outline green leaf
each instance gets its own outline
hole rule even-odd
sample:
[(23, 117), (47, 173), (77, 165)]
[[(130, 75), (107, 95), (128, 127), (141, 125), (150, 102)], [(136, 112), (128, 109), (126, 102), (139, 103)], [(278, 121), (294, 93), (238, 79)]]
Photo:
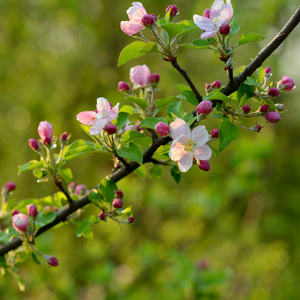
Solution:
[(39, 161), (35, 160), (32, 160), (27, 163), (20, 166), (18, 166), (18, 175), (22, 174), (24, 172), (29, 170), (33, 170), (41, 167), (44, 165), (44, 161), (43, 160)]
[(72, 172), (70, 168), (63, 168), (65, 169), (61, 169), (58, 171), (58, 175), (68, 184), (72, 181), (73, 177), (73, 176)]
[(167, 23), (165, 19), (163, 18), (164, 19), (160, 19), (157, 21), (157, 25), (160, 26), (161, 26)]
[(143, 109), (144, 111), (148, 106), (149, 104), (144, 99), (133, 97), (135, 96), (129, 96), (125, 98), (126, 100), (131, 102), (137, 105)]
[(131, 142), (124, 144), (121, 148), (117, 150), (118, 155), (127, 159), (135, 161), (141, 165), (143, 162), (143, 155), (140, 149), (135, 143)]
[(159, 26), (162, 28), (168, 33), (170, 39), (171, 39), (181, 33), (183, 30), (181, 26), (177, 24), (173, 23), (166, 23), (166, 24)]
[(245, 94), (247, 96), (247, 100), (255, 95), (255, 86), (244, 84), (246, 83), (242, 83), (239, 87), (237, 93), (237, 98), (240, 103), (242, 98)]
[(153, 158), (160, 160), (166, 160), (170, 159), (169, 156), (169, 152), (170, 146), (168, 143), (167, 145), (163, 145), (158, 148), (154, 154)]
[(118, 62), (118, 66), (120, 66), (134, 59), (144, 55), (147, 52), (141, 52), (141, 50), (145, 47), (145, 43), (141, 41), (135, 41), (127, 46), (121, 51)]
[(117, 190), (118, 189), (116, 183), (112, 180), (108, 178), (104, 178), (101, 182), (98, 191), (102, 196), (105, 202), (112, 203), (114, 198), (115, 198), (115, 193)]
[(176, 102), (180, 101), (179, 100), (178, 98), (173, 96), (169, 96), (169, 97), (158, 99), (155, 101), (155, 106), (160, 110), (164, 109), (165, 108), (170, 104)]
[(167, 119), (163, 117), (158, 118), (156, 117), (147, 117), (149, 118), (145, 118), (142, 122), (141, 121), (140, 128), (146, 128), (155, 129), (156, 124), (160, 122), (162, 122), (168, 124)]
[(264, 39), (265, 37), (264, 38), (261, 34), (253, 33), (247, 33), (245, 34), (244, 34), (239, 38), (238, 43), (240, 45), (246, 44), (247, 43), (260, 41)]
[(102, 195), (97, 192), (96, 192), (93, 190), (89, 192), (88, 199), (95, 205), (100, 208), (102, 207)]
[(173, 103), (168, 106), (167, 112), (167, 116), (169, 120), (173, 121), (176, 117), (178, 118), (182, 118), (184, 113), (184, 111), (181, 105), (181, 101), (179, 102)]
[(36, 219), (36, 224), (41, 227), (46, 225), (50, 223), (56, 219), (56, 213), (54, 212), (50, 212), (46, 214), (45, 214), (41, 211), (39, 212), (38, 213)]
[(17, 273), (10, 269), (7, 269), (7, 270), (14, 278), (16, 280), (20, 291), (23, 292), (25, 291), (25, 283), (24, 279), (21, 278)]
[(3, 256), (0, 256), (0, 265), (1, 267), (6, 269), (8, 267), (6, 261), (4, 254)]
[(32, 252), (31, 254), (33, 259), (37, 264), (41, 265), (41, 262), (39, 258), (35, 253), (36, 252)]
[(163, 174), (163, 167), (160, 165), (152, 165), (150, 169), (149, 170), (149, 177), (152, 179), (156, 179), (160, 178)]
[(179, 183), (181, 179), (181, 173), (178, 167), (179, 166), (173, 166), (171, 170), (170, 169), (171, 175), (174, 179), (176, 183)]
[(146, 52), (144, 53), (152, 52), (156, 52), (161, 53), (161, 51), (159, 51), (159, 50), (156, 43), (154, 42), (147, 42), (143, 48), (143, 49), (138, 52)]
[(119, 111), (118, 118), (114, 120), (116, 122), (112, 122), (116, 125), (117, 129), (117, 133), (120, 129), (121, 131), (121, 128), (125, 126), (128, 120), (129, 114), (130, 113), (124, 112), (120, 112)]
[(35, 169), (33, 170), (33, 174), (36, 178), (40, 179), (46, 176), (47, 174), (48, 173), (44, 170), (39, 169)]
[(234, 70), (233, 75), (234, 77), (240, 74), (246, 67), (247, 66), (244, 65), (240, 66)]
[(135, 170), (135, 173), (140, 177), (144, 179), (146, 178), (147, 174), (147, 170), (144, 164), (142, 165)]
[(185, 90), (182, 94), (185, 98), (187, 102), (191, 103), (193, 105), (197, 106), (199, 103), (193, 92), (191, 91), (186, 90), (186, 92)]
[(68, 161), (79, 156), (89, 152), (95, 152), (102, 151), (102, 149), (100, 145), (95, 143), (82, 140), (77, 140), (69, 146), (69, 148), (65, 154), (65, 159)]
[(232, 20), (230, 24), (229, 24), (231, 28), (229, 36), (230, 36), (230, 37), (234, 35), (240, 30), (240, 26), (238, 22), (234, 19), (232, 17)]
[(186, 43), (181, 45), (181, 46), (195, 49), (208, 49), (210, 48), (210, 44), (208, 40), (204, 40), (200, 38), (200, 39), (193, 40), (192, 43)]
[(119, 111), (119, 114), (122, 112), (126, 113), (131, 114), (133, 113), (134, 109), (131, 105), (124, 105), (124, 107), (123, 105)]
[(243, 82), (247, 85), (254, 86), (259, 86), (255, 79), (249, 76), (248, 76), (246, 80)]
[(76, 233), (77, 237), (78, 237), (82, 236), (83, 232), (92, 225), (97, 223), (99, 222), (99, 218), (93, 214), (85, 219), (78, 225), (77, 234)]
[(128, 130), (122, 135), (120, 140), (122, 144), (126, 144), (130, 142), (134, 142), (136, 144), (144, 147), (148, 147), (151, 144), (152, 140), (150, 137), (145, 135), (145, 134), (138, 132), (134, 130)]
[(222, 151), (227, 145), (238, 137), (239, 133), (239, 128), (228, 120), (223, 120), (220, 125), (219, 132), (220, 141), (219, 150)]
[(228, 102), (231, 103), (232, 101), (229, 97), (224, 94), (220, 92), (213, 92), (203, 98), (206, 100), (220, 100), (224, 102)]
[(129, 206), (125, 208), (126, 209), (120, 210), (120, 209), (117, 211), (119, 215), (123, 215), (125, 214), (129, 216), (132, 215), (132, 206)]
[(190, 20), (183, 20), (176, 23), (176, 24), (180, 26), (183, 30), (182, 32), (177, 35), (180, 36), (181, 36), (197, 28), (198, 28), (194, 22)]
[(190, 87), (182, 84), (178, 84), (180, 85), (177, 85), (174, 87), (182, 92), (187, 91), (192, 91)]

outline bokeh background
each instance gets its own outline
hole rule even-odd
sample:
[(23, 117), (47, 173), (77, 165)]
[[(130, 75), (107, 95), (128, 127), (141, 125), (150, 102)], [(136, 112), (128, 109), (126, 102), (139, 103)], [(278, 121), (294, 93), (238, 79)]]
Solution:
[[(278, 124), (259, 123), (264, 127), (261, 134), (241, 131), (239, 139), (231, 144), (218, 156), (211, 159), (211, 170), (205, 174), (195, 167), (182, 176), (181, 184), (176, 184), (166, 168), (164, 176), (155, 181), (131, 175), (117, 184), (125, 195), (124, 202), (133, 206), (136, 223), (121, 229), (113, 222), (94, 225), (94, 239), (76, 238), (76, 227), (67, 224), (44, 234), (37, 239), (37, 247), (43, 252), (56, 255), (60, 263), (58, 268), (48, 268), (45, 264), (40, 266), (31, 260), (19, 266), (19, 273), (26, 281), (26, 292), (20, 292), (15, 281), (8, 275), (0, 278), (0, 299), (48, 299), (120, 299), (124, 300), (155, 299), (258, 299), (262, 300), (299, 299), (300, 261), (300, 167), (299, 152), (300, 112), (299, 89), (288, 94), (281, 94), (279, 101), (286, 104), (287, 111)], [(12, 180), (18, 185), (13, 197), (20, 201), (26, 198), (41, 198), (57, 190), (50, 184), (38, 184), (30, 172), (17, 176), (17, 166), (37, 157), (27, 145), (28, 138), (37, 138), (37, 126), (40, 121), (46, 120), (52, 123), (56, 136), (65, 131), (72, 134), (71, 141), (81, 138), (89, 139), (80, 128), (75, 117), (81, 110), (94, 110), (97, 98), (102, 96), (114, 103), (127, 104), (117, 89), (118, 80), (129, 81), (129, 69), (138, 64), (147, 64), (151, 71), (161, 74), (159, 98), (178, 94), (174, 86), (184, 81), (171, 66), (153, 53), (117, 68), (118, 52), (133, 40), (120, 31), (119, 22), (127, 19), (126, 11), (131, 5), (131, 1), (103, 0), (0, 0), (0, 35), (0, 185)], [(267, 36), (263, 42), (238, 47), (234, 59), (235, 67), (249, 63), (262, 47), (267, 44), (289, 18), (299, 4), (297, 0), (233, 0), (234, 15), (241, 26), (241, 33), (257, 32)], [(205, 82), (217, 80), (226, 81), (223, 65), (216, 56), (206, 50), (199, 51), (185, 48), (178, 51), (178, 60), (203, 94)], [(286, 41), (264, 64), (274, 70), (273, 80), (278, 80), (283, 76), (290, 76), (300, 86), (299, 61), (300, 32), (298, 27)], [(69, 163), (76, 183), (83, 183), (92, 188), (111, 171), (111, 163), (108, 156), (92, 154), (78, 158)], [(147, 12), (163, 16), (167, 5), (176, 4), (181, 12), (177, 20), (191, 19), (194, 13), (201, 14), (213, 1), (143, 0)], [(91, 206), (84, 211), (86, 215), (100, 213)], [(186, 38), (187, 42), (200, 35), (199, 30)], [(218, 124), (207, 122), (207, 127), (212, 130)]]

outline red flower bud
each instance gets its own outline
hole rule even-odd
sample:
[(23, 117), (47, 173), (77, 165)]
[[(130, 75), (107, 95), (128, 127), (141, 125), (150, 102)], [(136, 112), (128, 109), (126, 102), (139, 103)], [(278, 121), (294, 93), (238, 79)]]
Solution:
[(266, 76), (270, 76), (272, 71), (273, 70), (269, 67), (266, 67), (264, 70)]
[(12, 217), (17, 214), (21, 212), (20, 211), (15, 209), (15, 210), (12, 211)]
[(39, 148), (39, 144), (37, 140), (33, 138), (32, 138), (28, 140), (29, 147), (33, 149), (34, 150), (38, 150)]
[(53, 135), (53, 131), (52, 126), (49, 122), (45, 121), (41, 122), (40, 121), (38, 128), (38, 133), (40, 137), (43, 141), (44, 144), (51, 144), (51, 140)]
[(129, 223), (133, 223), (135, 221), (134, 216), (133, 218), (132, 216), (128, 218)]
[(123, 197), (123, 192), (121, 190), (117, 190), (116, 193), (115, 193), (118, 198), (122, 199)]
[(221, 34), (226, 35), (230, 33), (230, 28), (229, 24), (225, 24), (220, 27), (220, 32)]
[(220, 129), (216, 128), (212, 130), (211, 133), (212, 138), (218, 138), (219, 136), (219, 130)]
[(208, 8), (203, 11), (203, 16), (207, 18), (210, 18), (210, 9)]
[(282, 76), (281, 83), (282, 88), (286, 91), (289, 91), (293, 89), (294, 85), (294, 83), (293, 79), (290, 78), (286, 76), (284, 76), (283, 78)]
[(160, 79), (160, 75), (156, 73), (151, 74), (148, 78), (148, 84), (153, 85), (157, 85)]
[(68, 137), (68, 136), (67, 132), (65, 132), (61, 134), (61, 138), (62, 142), (66, 142), (66, 141)]
[(265, 116), (266, 120), (271, 123), (277, 123), (280, 119), (281, 118), (279, 113), (276, 111), (269, 111), (271, 112), (267, 112)]
[(32, 204), (28, 204), (30, 205), (27, 205), (27, 211), (29, 216), (32, 217), (36, 217), (38, 212), (36, 205)]
[(107, 215), (103, 212), (102, 211), (99, 215), (100, 220), (105, 220), (106, 216)]
[(170, 12), (170, 16), (173, 17), (174, 17), (179, 13), (178, 9), (176, 5), (171, 5), (166, 8), (166, 12), (167, 14), (169, 10), (171, 10)]
[(15, 229), (20, 232), (26, 232), (28, 230), (29, 226), (29, 222), (28, 218), (25, 214), (21, 213), (17, 213), (19, 214), (15, 214), (12, 218), (12, 224)]
[(115, 198), (113, 201), (113, 207), (118, 209), (123, 207), (123, 203), (121, 199), (119, 198)]
[(280, 96), (279, 95), (279, 90), (276, 88), (270, 88), (268, 91), (268, 95), (272, 97)]
[(157, 123), (155, 127), (155, 131), (162, 136), (167, 136), (169, 132), (169, 126), (166, 124), (162, 122), (158, 122), (160, 123)]
[(123, 81), (120, 81), (118, 84), (118, 91), (123, 92), (129, 92), (130, 90), (130, 85), (127, 83)]
[(7, 192), (11, 192), (16, 189), (16, 186), (14, 182), (7, 182), (4, 187), (4, 188)]
[(210, 169), (210, 165), (208, 161), (204, 160), (200, 160), (200, 164), (198, 165), (199, 169), (205, 171), (209, 171)]
[(253, 130), (257, 132), (260, 132), (262, 128), (261, 126), (257, 124), (257, 125), (254, 126)]
[(269, 105), (267, 104), (265, 104), (260, 107), (260, 112), (264, 112), (263, 113), (268, 111), (269, 107)]
[(222, 82), (218, 80), (217, 80), (212, 83), (212, 87), (213, 89), (217, 89), (221, 88)]
[(144, 25), (146, 27), (150, 27), (154, 25), (155, 20), (153, 15), (146, 14), (142, 17), (141, 21), (142, 25)]
[(52, 256), (45, 256), (45, 258), (47, 262), (50, 266), (54, 266), (54, 267), (58, 266), (59, 263), (56, 257)]
[(197, 107), (197, 113), (198, 115), (202, 114), (209, 115), (207, 114), (211, 113), (212, 109), (212, 102), (207, 100), (203, 100), (205, 101), (200, 102)]
[(248, 114), (249, 113), (251, 109), (249, 105), (244, 105), (243, 104), (242, 109), (245, 114)]
[(109, 134), (113, 134), (117, 132), (117, 128), (116, 125), (115, 125), (111, 123), (107, 124), (104, 128), (104, 130)]

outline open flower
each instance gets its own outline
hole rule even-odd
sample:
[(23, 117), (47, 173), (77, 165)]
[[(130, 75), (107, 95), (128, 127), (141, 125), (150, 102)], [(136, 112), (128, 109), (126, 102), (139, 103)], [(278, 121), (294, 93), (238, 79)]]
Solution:
[(115, 106), (113, 108), (108, 100), (104, 98), (98, 98), (97, 101), (97, 110), (95, 111), (86, 111), (79, 113), (76, 117), (78, 121), (85, 125), (91, 126), (90, 129), (90, 133), (91, 135), (95, 135), (100, 134), (107, 123), (110, 122), (116, 118), (118, 114), (119, 108), (119, 103)]
[(200, 125), (196, 127), (191, 131), (188, 124), (183, 120), (178, 118), (169, 125), (170, 129), (170, 134), (173, 140), (169, 153), (170, 158), (174, 161), (178, 161), (178, 165), (181, 172), (187, 172), (191, 167), (193, 163), (193, 157), (194, 157), (200, 160), (207, 160), (211, 158), (212, 152), (207, 143), (209, 138), (209, 134), (204, 125)]
[(128, 9), (127, 12), (129, 20), (130, 21), (122, 21), (121, 24), (121, 30), (125, 33), (131, 36), (137, 33), (144, 28), (146, 27), (142, 25), (141, 21), (143, 17), (143, 16), (147, 14), (146, 10), (140, 2), (133, 2), (132, 4), (133, 6)]
[(205, 31), (201, 36), (201, 39), (206, 39), (215, 35), (219, 30), (222, 26), (229, 23), (232, 17), (233, 13), (233, 9), (231, 4), (231, 0), (226, 0), (226, 5), (223, 0), (215, 0), (211, 7), (210, 12), (203, 15), (205, 16), (196, 15), (196, 13), (193, 17), (194, 23), (201, 29)]
[(141, 87), (142, 88), (147, 86), (149, 82), (150, 70), (147, 65), (138, 65), (130, 69), (130, 80), (134, 85), (135, 88)]

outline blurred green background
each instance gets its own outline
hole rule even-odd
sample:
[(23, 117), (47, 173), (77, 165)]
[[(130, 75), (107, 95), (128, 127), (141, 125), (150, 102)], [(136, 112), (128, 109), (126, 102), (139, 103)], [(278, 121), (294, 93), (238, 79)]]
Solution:
[[(61, 264), (55, 269), (37, 265), (31, 259), (19, 267), (19, 274), (26, 280), (26, 292), (20, 292), (15, 281), (8, 275), (0, 279), (0, 299), (85, 299), (145, 299), (258, 299), (262, 300), (299, 299), (300, 289), (300, 243), (299, 239), (300, 217), (300, 145), (299, 141), (300, 123), (299, 89), (284, 94), (278, 99), (288, 110), (278, 124), (268, 124), (260, 120), (260, 125), (265, 126), (260, 134), (241, 132), (239, 139), (231, 144), (218, 156), (211, 159), (211, 171), (200, 173), (196, 166), (184, 175), (180, 184), (174, 182), (167, 168), (163, 177), (156, 181), (143, 180), (132, 174), (117, 185), (125, 193), (124, 202), (133, 206), (136, 223), (121, 229), (114, 222), (102, 223), (94, 226), (94, 240), (76, 239), (76, 228), (68, 225), (47, 232), (37, 239), (37, 246), (43, 253), (56, 255)], [(127, 104), (117, 89), (118, 80), (129, 81), (129, 71), (134, 65), (147, 63), (151, 71), (161, 74), (159, 98), (178, 94), (174, 85), (185, 82), (167, 62), (161, 61), (159, 56), (150, 54), (117, 68), (117, 61), (120, 50), (134, 40), (121, 32), (119, 22), (127, 19), (126, 11), (131, 5), (131, 1), (103, 0), (0, 0), (0, 128), (0, 185), (12, 180), (18, 185), (13, 197), (19, 200), (31, 197), (41, 198), (57, 190), (50, 184), (37, 184), (32, 174), (27, 173), (17, 176), (17, 166), (37, 157), (27, 145), (28, 138), (37, 138), (37, 126), (40, 121), (46, 120), (52, 123), (56, 136), (65, 131), (72, 134), (71, 141), (88, 138), (80, 128), (74, 116), (82, 110), (94, 110), (97, 97), (104, 97), (113, 103)], [(296, 0), (233, 0), (234, 16), (241, 25), (241, 33), (257, 32), (267, 36), (263, 42), (238, 48), (234, 58), (235, 67), (248, 63), (285, 23), (300, 3)], [(203, 95), (205, 82), (220, 80), (226, 83), (226, 75), (217, 56), (205, 50), (199, 51), (185, 48), (178, 51), (178, 63), (186, 70)], [(300, 81), (300, 62), (299, 58), (300, 32), (298, 27), (280, 48), (266, 62), (274, 71), (273, 79), (278, 80), (283, 76), (292, 77), (298, 86)], [(93, 154), (70, 162), (76, 183), (84, 183), (91, 189), (112, 170), (109, 156)], [(144, 0), (143, 4), (148, 12), (163, 16), (167, 5), (176, 4), (181, 12), (177, 20), (192, 19), (193, 13), (202, 14), (204, 9), (211, 6), (212, 1), (188, 1)], [(97, 208), (90, 206), (85, 214), (98, 214)], [(200, 35), (199, 31), (187, 37), (187, 42)], [(207, 121), (208, 130), (214, 129), (217, 125)]]

